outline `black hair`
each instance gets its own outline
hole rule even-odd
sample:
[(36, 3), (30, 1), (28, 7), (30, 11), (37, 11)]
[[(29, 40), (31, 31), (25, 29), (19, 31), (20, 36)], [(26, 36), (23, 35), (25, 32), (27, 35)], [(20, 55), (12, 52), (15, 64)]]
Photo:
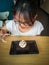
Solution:
[[(24, 14), (24, 18), (27, 18), (28, 15), (28, 24), (31, 25), (35, 22), (33, 21), (32, 21), (32, 17), (33, 19), (36, 14), (38, 10), (37, 4), (36, 4), (35, 0), (29, 1), (31, 0), (20, 0), (22, 1), (19, 0), (18, 1), (15, 6), (15, 7), (14, 11), (15, 9), (14, 15), (18, 12), (20, 12), (20, 14), (23, 13)], [(31, 21), (31, 22), (29, 21), (30, 19)]]
[(17, 0), (15, 5), (12, 7), (13, 15), (15, 15), (17, 10), (18, 10), (24, 2), (25, 4), (27, 0)]

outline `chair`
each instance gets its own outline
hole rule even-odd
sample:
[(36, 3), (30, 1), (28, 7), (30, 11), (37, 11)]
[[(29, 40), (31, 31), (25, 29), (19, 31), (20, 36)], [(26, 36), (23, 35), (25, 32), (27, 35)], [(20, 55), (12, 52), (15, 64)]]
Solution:
[(5, 24), (5, 21), (8, 19), (9, 13), (10, 12), (6, 11), (4, 12), (0, 12), (0, 20), (4, 22), (2, 23)]

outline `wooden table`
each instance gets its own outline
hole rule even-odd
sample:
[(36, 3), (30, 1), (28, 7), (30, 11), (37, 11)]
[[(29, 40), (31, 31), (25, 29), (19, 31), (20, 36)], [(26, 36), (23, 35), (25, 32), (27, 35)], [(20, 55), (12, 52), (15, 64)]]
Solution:
[[(23, 37), (19, 36), (21, 37), (8, 36), (7, 38), (6, 36), (7, 43), (4, 43), (0, 41), (0, 65), (48, 65), (49, 63), (49, 37), (47, 36), (42, 36), (28, 37)], [(36, 40), (37, 45), (39, 49), (39, 54), (28, 54), (30, 55), (26, 54), (28, 55), (23, 54), (25, 55), (10, 55), (9, 52), (11, 44), (12, 39), (13, 40)]]

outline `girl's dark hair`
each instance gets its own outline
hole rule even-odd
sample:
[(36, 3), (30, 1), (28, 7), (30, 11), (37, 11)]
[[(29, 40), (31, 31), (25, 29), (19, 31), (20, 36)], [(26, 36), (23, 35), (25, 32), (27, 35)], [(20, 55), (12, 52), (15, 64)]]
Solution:
[(12, 7), (13, 15), (15, 15), (17, 10), (20, 8), (21, 8), (22, 4), (26, 2), (28, 0), (17, 0), (15, 5)]
[(18, 1), (15, 6), (14, 11), (14, 15), (18, 12), (20, 12), (20, 15), (22, 13), (23, 14), (25, 19), (27, 20), (28, 19), (27, 23), (30, 25), (33, 25), (34, 21), (31, 19), (34, 18), (35, 14), (36, 15), (38, 8), (35, 0), (29, 1), (31, 0), (21, 0), (23, 1), (18, 0)]

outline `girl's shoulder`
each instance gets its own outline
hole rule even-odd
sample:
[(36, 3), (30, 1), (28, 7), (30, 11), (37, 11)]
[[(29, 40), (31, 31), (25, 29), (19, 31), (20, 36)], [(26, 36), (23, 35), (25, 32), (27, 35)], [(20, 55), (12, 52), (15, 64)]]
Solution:
[(36, 20), (34, 23), (33, 27), (32, 28), (32, 33), (33, 31), (35, 35), (40, 35), (41, 33), (44, 29), (43, 25), (40, 21)]
[(39, 21), (37, 19), (34, 23), (35, 26), (38, 26), (43, 24)]
[(7, 20), (6, 19), (5, 24), (14, 23), (14, 20)]
[(43, 25), (40, 21), (36, 20), (34, 23), (34, 27), (37, 29), (40, 29), (38, 28), (42, 29), (43, 28), (44, 29)]

